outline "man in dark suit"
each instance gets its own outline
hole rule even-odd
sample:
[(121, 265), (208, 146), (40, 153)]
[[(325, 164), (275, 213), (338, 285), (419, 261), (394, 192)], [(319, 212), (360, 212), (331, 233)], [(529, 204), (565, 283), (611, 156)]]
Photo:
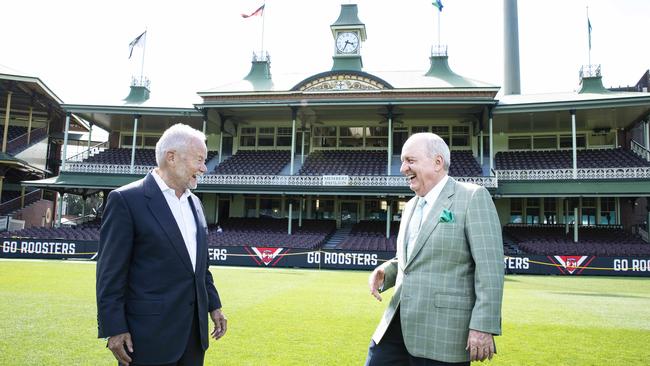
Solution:
[(200, 200), (189, 190), (197, 188), (197, 177), (206, 172), (205, 160), (207, 155), (204, 134), (186, 125), (178, 124), (166, 130), (156, 145), (157, 167), (143, 179), (112, 191), (108, 197), (101, 227), (96, 280), (99, 337), (108, 337), (108, 347), (121, 365), (202, 365), (205, 351), (208, 347), (208, 313), (214, 322), (214, 330), (210, 335), (217, 340), (226, 333), (227, 321), (221, 310), (221, 302), (209, 269), (207, 253), (207, 227)]

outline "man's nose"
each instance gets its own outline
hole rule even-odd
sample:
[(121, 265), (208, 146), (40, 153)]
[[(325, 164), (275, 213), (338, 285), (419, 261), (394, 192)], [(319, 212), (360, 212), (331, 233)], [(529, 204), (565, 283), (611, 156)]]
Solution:
[(405, 173), (408, 168), (407, 164), (405, 163), (407, 162), (402, 162), (400, 168), (400, 173), (405, 174)]
[(205, 163), (202, 163), (200, 169), (201, 172), (203, 173), (207, 172), (207, 167)]

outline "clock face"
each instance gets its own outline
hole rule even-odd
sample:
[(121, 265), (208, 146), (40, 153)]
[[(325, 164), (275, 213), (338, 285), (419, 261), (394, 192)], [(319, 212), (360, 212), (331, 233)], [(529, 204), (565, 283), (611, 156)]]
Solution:
[(344, 54), (349, 54), (357, 52), (359, 45), (359, 39), (356, 33), (352, 32), (342, 32), (337, 35), (336, 43), (336, 47), (338, 52)]

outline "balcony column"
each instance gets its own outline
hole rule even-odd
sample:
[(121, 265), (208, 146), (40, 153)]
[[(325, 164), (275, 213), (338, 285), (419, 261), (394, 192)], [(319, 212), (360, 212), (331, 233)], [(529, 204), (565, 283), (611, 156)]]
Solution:
[(391, 201), (388, 201), (387, 199), (387, 207), (386, 212), (387, 216), (386, 219), (386, 237), (387, 239), (390, 237), (391, 231), (390, 233), (391, 219), (391, 214), (392, 216), (391, 207)]
[(488, 130), (489, 136), (489, 166), (490, 170), (489, 175), (491, 176), (493, 175), (494, 163), (494, 156), (493, 135), (493, 113), (491, 109), (489, 111), (489, 132)]
[(298, 224), (301, 229), (302, 227), (302, 222), (304, 206), (305, 199), (304, 198), (300, 198), (299, 203), (299, 219)]
[(393, 142), (393, 106), (388, 104), (387, 109), (387, 115), (388, 131), (387, 162), (387, 173), (386, 175), (390, 176), (392, 168)]
[(89, 126), (88, 147), (87, 145), (88, 155), (89, 157), (90, 155), (90, 151), (89, 151), (91, 147), (92, 139), (92, 133), (93, 123), (91, 122)]
[(136, 147), (137, 135), (138, 121), (141, 116), (136, 114), (135, 116), (134, 114), (134, 123), (132, 141), (131, 162), (130, 169), (130, 173), (134, 175), (135, 157), (135, 151)]
[(5, 153), (7, 144), (8, 134), (9, 120), (11, 108), (12, 95), (12, 91), (8, 91), (7, 94), (6, 109), (5, 111), (4, 128), (2, 146), (2, 152)]
[(570, 112), (572, 125), (571, 124), (572, 130), (572, 153), (573, 179), (577, 179), (577, 162), (576, 129), (576, 110), (571, 108)]
[(579, 211), (577, 206), (575, 209), (574, 207), (574, 228), (573, 239), (574, 243), (577, 243), (578, 241), (578, 215)]
[(483, 153), (484, 149), (483, 134), (483, 130), (481, 127), (481, 130), (479, 134), (479, 157), (480, 165), (483, 171), (484, 165), (484, 155)]
[(296, 125), (297, 107), (293, 106), (291, 107), (292, 129), (291, 151), (290, 170), (290, 175), (294, 175), (294, 160), (295, 156), (296, 138)]
[[(643, 124), (645, 132), (644, 136), (643, 137), (644, 141), (644, 145), (646, 149), (646, 150), (650, 150), (650, 119), (646, 119), (645, 123)], [(646, 160), (650, 159), (650, 156), (646, 156)]]
[(22, 186), (21, 189), (21, 206), (20, 204), (21, 209), (24, 208), (25, 196), (25, 186)]
[(292, 234), (292, 225), (293, 203), (291, 199), (289, 200), (288, 217), (288, 230), (287, 234), (290, 235)]
[(57, 227), (57, 228), (61, 226), (62, 217), (62, 213), (64, 193), (58, 192), (59, 198), (58, 200), (57, 215), (55, 223), (55, 227)]
[(33, 119), (33, 106), (30, 106), (28, 110), (29, 111), (28, 118), (27, 140), (27, 142), (28, 146), (31, 140), (31, 131)]
[[(67, 157), (67, 151), (68, 141), (69, 129), (71, 112), (66, 112), (65, 126), (64, 131), (64, 141), (62, 154), (61, 161), (62, 161), (61, 166), (61, 171), (65, 170), (65, 164)], [(60, 224), (60, 217), (59, 219), (59, 226)], [(59, 212), (60, 210), (61, 206), (60, 208), (59, 206)]]
[(305, 149), (305, 126), (303, 123), (301, 129), (302, 130), (301, 135), (301, 164), (305, 164), (304, 163), (305, 155), (304, 157)]
[(220, 199), (219, 195), (216, 195), (215, 200), (215, 224), (219, 224), (219, 211)]

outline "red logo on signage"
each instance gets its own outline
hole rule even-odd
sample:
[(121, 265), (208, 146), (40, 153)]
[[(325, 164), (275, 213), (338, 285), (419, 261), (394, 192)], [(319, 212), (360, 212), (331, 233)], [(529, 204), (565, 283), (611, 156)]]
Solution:
[(562, 266), (556, 267), (563, 273), (568, 272), (568, 274), (580, 274), (591, 262), (596, 257), (582, 256), (554, 256), (548, 258)]
[(270, 264), (275, 265), (282, 257), (278, 257), (283, 250), (283, 248), (267, 247), (250, 247), (254, 253), (261, 261), (261, 263), (254, 258), (259, 265), (263, 264), (267, 266)]

